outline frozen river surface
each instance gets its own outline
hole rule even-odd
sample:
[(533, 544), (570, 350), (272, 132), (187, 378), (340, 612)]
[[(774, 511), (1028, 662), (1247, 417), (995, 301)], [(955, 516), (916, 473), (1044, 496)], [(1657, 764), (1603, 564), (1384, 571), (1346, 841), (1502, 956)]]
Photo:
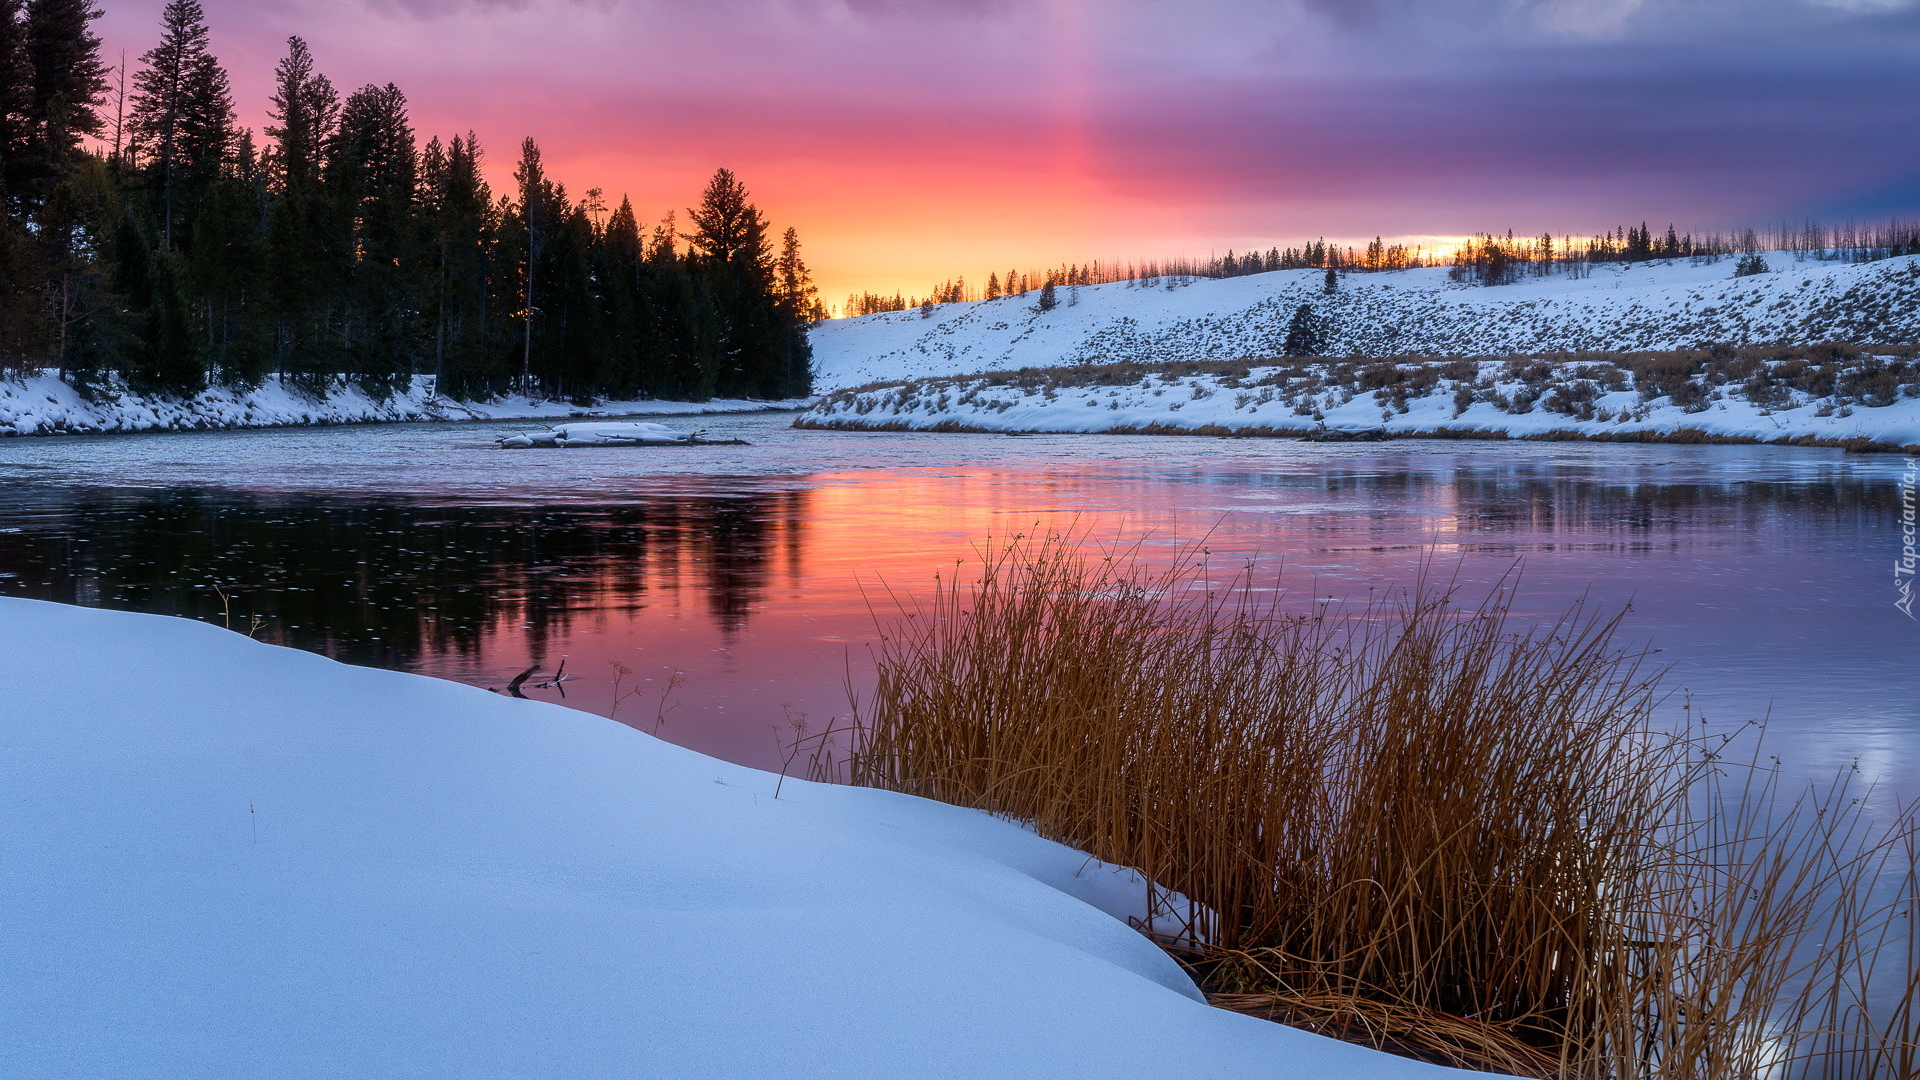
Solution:
[(913, 593), (988, 536), (1070, 526), (1160, 553), (1200, 540), (1226, 566), (1250, 557), (1283, 574), (1289, 597), (1359, 597), (1412, 580), (1425, 556), (1473, 588), (1523, 566), (1522, 615), (1556, 612), (1583, 593), (1609, 610), (1630, 602), (1626, 640), (1652, 643), (1672, 669), (1666, 684), (1718, 727), (1769, 715), (1772, 750), (1810, 779), (1857, 763), (1890, 794), (1920, 796), (1920, 625), (1895, 608), (1903, 460), (1789, 448), (1493, 442), (1339, 444), (1194, 438), (881, 434), (791, 430), (788, 415), (673, 420), (752, 445), (500, 452), (493, 439), (537, 424), (398, 425), (0, 441), (0, 593), (259, 625), (258, 636), (344, 659), (499, 687), (526, 667), (567, 665), (566, 704), (607, 714), (621, 666), (618, 718), (695, 748), (754, 765), (775, 765), (794, 718), (818, 727), (847, 710), (847, 681), (865, 679), (874, 585)]

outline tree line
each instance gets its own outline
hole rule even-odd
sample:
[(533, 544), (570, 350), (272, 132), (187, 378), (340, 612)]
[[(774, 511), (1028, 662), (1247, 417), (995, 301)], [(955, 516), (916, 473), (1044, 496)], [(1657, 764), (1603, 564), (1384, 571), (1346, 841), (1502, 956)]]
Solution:
[(1205, 278), (1220, 279), (1282, 270), (1315, 269), (1344, 274), (1447, 267), (1453, 280), (1488, 285), (1508, 284), (1526, 277), (1559, 273), (1584, 278), (1593, 266), (1685, 258), (1706, 264), (1733, 256), (1753, 256), (1741, 265), (1752, 269), (1761, 250), (1793, 252), (1796, 258), (1860, 263), (1920, 253), (1920, 222), (1895, 217), (1883, 223), (1828, 226), (1811, 220), (1726, 233), (1678, 233), (1671, 223), (1662, 236), (1643, 224), (1616, 228), (1595, 236), (1519, 237), (1482, 232), (1448, 253), (1386, 242), (1379, 235), (1363, 246), (1342, 245), (1322, 239), (1300, 245), (1196, 258), (1075, 263), (1037, 270), (990, 273), (984, 288), (971, 288), (961, 276), (935, 286), (925, 297), (863, 293), (852, 294), (841, 314), (849, 317), (949, 303), (1017, 296), (1052, 285), (1061, 288), (1118, 282), (1147, 287)]
[(1321, 239), (1300, 246), (1227, 253), (1202, 259), (1179, 257), (1165, 259), (1063, 263), (1053, 267), (990, 273), (984, 287), (973, 287), (961, 276), (937, 284), (925, 297), (866, 293), (852, 293), (840, 314), (849, 317), (949, 303), (997, 299), (1005, 295), (1022, 297), (1050, 286), (1062, 288), (1122, 282), (1151, 287), (1203, 278), (1228, 278), (1281, 270), (1336, 268), (1342, 270), (1373, 271), (1398, 270), (1440, 264), (1439, 259), (1423, 249), (1385, 243), (1378, 237), (1363, 248), (1345, 247)]
[(245, 388), (276, 376), (317, 392), (344, 378), (382, 398), (430, 374), (437, 393), (464, 399), (513, 391), (564, 399), (802, 395), (811, 387), (807, 325), (824, 316), (793, 228), (778, 238), (737, 177), (718, 169), (680, 232), (673, 212), (648, 229), (625, 197), (611, 208), (598, 187), (576, 198), (549, 176), (533, 138), (523, 141), (510, 190), (495, 194), (483, 175), (484, 151), (473, 133), (418, 142), (402, 92), (390, 82), (340, 95), (296, 36), (277, 66), (264, 139), (239, 126), (227, 73), (210, 50), (210, 31), (198, 0), (170, 0), (161, 16), (160, 39), (131, 72), (104, 64), (90, 23), (101, 15), (93, 0), (0, 0), (0, 373), (55, 369), (84, 392), (100, 392), (116, 375), (137, 391), (189, 394), (213, 384)]
[(1839, 226), (1827, 226), (1809, 219), (1797, 224), (1786, 222), (1762, 231), (1751, 227), (1730, 233), (1680, 234), (1670, 223), (1661, 237), (1645, 224), (1618, 228), (1596, 237), (1551, 236), (1515, 239), (1511, 231), (1503, 238), (1484, 233), (1467, 241), (1451, 258), (1453, 280), (1490, 285), (1508, 284), (1523, 277), (1561, 273), (1583, 278), (1594, 264), (1633, 263), (1686, 258), (1699, 265), (1738, 255), (1735, 277), (1766, 270), (1760, 251), (1792, 252), (1796, 259), (1861, 263), (1920, 253), (1920, 223), (1897, 218), (1865, 227), (1851, 220)]

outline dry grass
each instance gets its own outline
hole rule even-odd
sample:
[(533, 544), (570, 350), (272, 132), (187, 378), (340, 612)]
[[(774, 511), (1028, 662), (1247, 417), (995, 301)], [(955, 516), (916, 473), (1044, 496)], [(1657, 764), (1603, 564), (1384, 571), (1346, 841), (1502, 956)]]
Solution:
[[(1652, 720), (1658, 684), (1644, 653), (1615, 646), (1618, 619), (1577, 606), (1552, 625), (1517, 630), (1509, 618), (1510, 581), (1473, 607), (1425, 583), (1350, 614), (1290, 613), (1246, 572), (1221, 576), (1195, 552), (1153, 571), (1127, 551), (1088, 550), (1077, 537), (1018, 538), (986, 549), (919, 599), (887, 594), (874, 698), (856, 711), (852, 752), (815, 771), (1007, 815), (1103, 859), (1140, 868), (1151, 880), (1147, 930), (1187, 964), (1216, 1003), (1423, 1058), (1532, 1076), (1717, 1078), (1791, 1074), (1913, 1078), (1913, 934), (1913, 816), (1872, 828), (1846, 785), (1796, 801), (1780, 795), (1776, 770), (1757, 760), (1728, 765), (1725, 740), (1673, 734)], [(1893, 865), (1909, 869), (1896, 897), (1882, 889)]]

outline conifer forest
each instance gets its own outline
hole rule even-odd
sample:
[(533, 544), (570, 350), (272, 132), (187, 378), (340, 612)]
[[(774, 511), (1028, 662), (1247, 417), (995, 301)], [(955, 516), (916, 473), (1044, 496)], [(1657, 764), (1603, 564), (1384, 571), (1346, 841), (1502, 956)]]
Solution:
[(0, 0), (0, 375), (54, 370), (87, 393), (122, 383), (137, 391), (191, 395), (211, 385), (250, 387), (274, 377), (319, 392), (345, 379), (380, 398), (426, 374), (442, 395), (467, 399), (516, 392), (568, 400), (802, 396), (811, 388), (807, 325), (823, 315), (792, 228), (778, 236), (732, 171), (717, 169), (693, 206), (645, 225), (627, 197), (613, 204), (598, 187), (575, 196), (549, 176), (534, 138), (521, 142), (509, 190), (494, 191), (485, 176), (486, 154), (474, 133), (419, 139), (398, 86), (373, 84), (341, 95), (300, 37), (289, 38), (261, 132), (243, 128), (202, 7), (194, 0), (168, 2), (153, 47), (135, 59), (109, 66), (91, 24), (101, 15), (95, 0)]

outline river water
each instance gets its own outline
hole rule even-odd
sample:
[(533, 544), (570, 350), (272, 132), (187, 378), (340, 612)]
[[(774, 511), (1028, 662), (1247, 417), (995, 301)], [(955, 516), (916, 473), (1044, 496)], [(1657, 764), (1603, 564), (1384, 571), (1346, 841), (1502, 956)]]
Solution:
[(615, 717), (696, 749), (753, 765), (778, 766), (797, 720), (818, 728), (847, 712), (847, 687), (868, 677), (874, 598), (920, 590), (989, 535), (1076, 528), (1103, 542), (1143, 543), (1151, 558), (1199, 542), (1223, 568), (1251, 559), (1284, 582), (1288, 598), (1353, 601), (1414, 580), (1424, 559), (1474, 592), (1520, 567), (1520, 615), (1555, 614), (1580, 595), (1611, 611), (1631, 603), (1624, 638), (1659, 648), (1675, 715), (1686, 700), (1715, 726), (1768, 717), (1771, 750), (1809, 780), (1857, 765), (1888, 797), (1920, 794), (1920, 625), (1894, 607), (1903, 459), (1794, 448), (1445, 441), (1344, 444), (1158, 437), (957, 435), (796, 431), (784, 414), (670, 420), (751, 446), (500, 452), (492, 439), (529, 423), (398, 425), (0, 441), (0, 593), (258, 626), (257, 637), (339, 658), (499, 688), (530, 665), (578, 677), (528, 694)]

